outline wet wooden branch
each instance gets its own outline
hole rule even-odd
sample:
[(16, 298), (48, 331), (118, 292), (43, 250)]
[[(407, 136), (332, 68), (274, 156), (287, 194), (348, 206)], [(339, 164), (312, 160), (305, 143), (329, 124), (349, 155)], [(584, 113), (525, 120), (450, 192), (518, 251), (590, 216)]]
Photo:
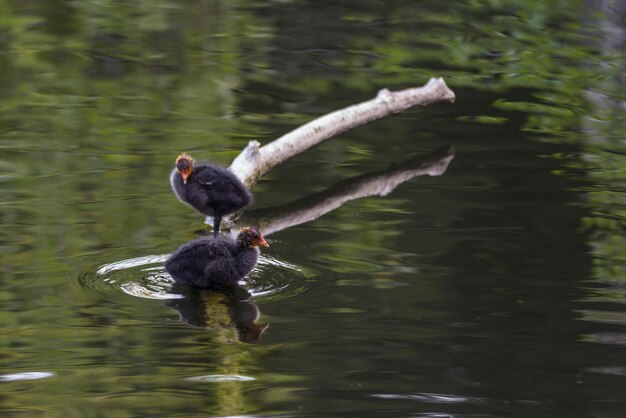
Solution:
[(428, 105), (441, 102), (454, 102), (455, 98), (454, 91), (450, 90), (442, 78), (431, 78), (424, 86), (393, 92), (386, 89), (381, 90), (374, 99), (344, 108), (320, 117), (261, 147), (259, 141), (251, 141), (248, 145), (233, 161), (230, 168), (242, 181), (251, 190), (260, 177), (278, 165), (320, 143), (347, 131), (380, 118), (407, 110), (412, 107)]

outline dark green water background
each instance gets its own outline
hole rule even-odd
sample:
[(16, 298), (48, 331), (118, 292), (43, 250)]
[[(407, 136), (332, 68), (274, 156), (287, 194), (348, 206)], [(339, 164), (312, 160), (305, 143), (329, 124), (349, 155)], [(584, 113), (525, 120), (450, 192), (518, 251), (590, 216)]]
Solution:
[[(623, 417), (626, 410), (626, 169), (625, 6), (613, 1), (407, 1), (234, 1), (0, 0), (0, 416), (5, 417), (482, 417)], [(373, 97), (380, 88), (398, 89), (421, 85), (432, 76), (442, 76), (457, 95), (457, 103), (418, 109), (364, 126), (328, 142), (272, 171), (256, 186), (254, 210), (282, 205), (325, 189), (342, 180), (377, 171), (445, 145), (455, 145), (456, 156), (444, 176), (412, 178), (387, 195), (354, 200), (319, 218), (269, 235), (271, 245), (244, 286), (253, 294), (248, 302), (233, 302), (210, 296), (187, 308), (161, 267), (164, 256), (198, 235), (203, 219), (176, 200), (167, 181), (175, 156), (182, 150), (227, 166), (251, 138), (266, 143), (321, 114)], [(256, 344), (240, 342), (232, 319), (257, 307), (269, 328)]]

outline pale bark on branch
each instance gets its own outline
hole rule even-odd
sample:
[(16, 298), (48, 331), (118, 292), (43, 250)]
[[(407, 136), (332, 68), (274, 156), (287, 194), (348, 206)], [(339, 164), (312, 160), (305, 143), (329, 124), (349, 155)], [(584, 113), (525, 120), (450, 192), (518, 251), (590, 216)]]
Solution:
[(230, 168), (242, 181), (251, 190), (260, 177), (278, 165), (320, 143), (349, 130), (386, 116), (404, 111), (412, 107), (429, 105), (440, 102), (454, 102), (455, 98), (454, 92), (450, 90), (442, 78), (431, 78), (424, 86), (393, 92), (386, 89), (381, 90), (374, 99), (347, 107), (325, 115), (314, 120), (261, 147), (259, 141), (251, 141), (248, 145), (233, 161)]

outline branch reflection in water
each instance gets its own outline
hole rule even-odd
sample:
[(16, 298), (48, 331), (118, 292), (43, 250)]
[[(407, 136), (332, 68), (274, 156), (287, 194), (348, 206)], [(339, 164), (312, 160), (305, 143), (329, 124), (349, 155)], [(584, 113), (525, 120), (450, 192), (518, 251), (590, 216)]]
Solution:
[(314, 220), (338, 208), (345, 203), (357, 199), (376, 195), (386, 196), (401, 184), (417, 176), (439, 176), (445, 173), (449, 164), (455, 155), (453, 146), (445, 146), (438, 148), (426, 155), (417, 156), (398, 164), (394, 164), (384, 170), (370, 173), (344, 180), (338, 183), (324, 191), (310, 195), (285, 205), (244, 212), (237, 221), (229, 223), (228, 227), (233, 235), (239, 231), (237, 227), (254, 226), (260, 230), (263, 236), (267, 236), (273, 233)]
[[(314, 220), (338, 208), (345, 203), (357, 199), (376, 195), (385, 196), (392, 192), (399, 185), (417, 176), (438, 176), (444, 174), (455, 155), (453, 145), (438, 148), (429, 154), (415, 157), (401, 163), (395, 164), (384, 170), (370, 173), (344, 180), (322, 192), (310, 195), (285, 205), (255, 210), (243, 213), (237, 221), (222, 226), (224, 230), (230, 229), (230, 235), (234, 238), (242, 227), (255, 226), (266, 236), (279, 231)], [(235, 326), (240, 341), (249, 343), (258, 341), (270, 324), (256, 324), (260, 311), (255, 304), (247, 300), (250, 296), (246, 290), (239, 286), (215, 290), (193, 289), (178, 285), (185, 288), (184, 298), (172, 300), (167, 305), (179, 311), (182, 321), (193, 326), (212, 328), (222, 328), (226, 326)]]

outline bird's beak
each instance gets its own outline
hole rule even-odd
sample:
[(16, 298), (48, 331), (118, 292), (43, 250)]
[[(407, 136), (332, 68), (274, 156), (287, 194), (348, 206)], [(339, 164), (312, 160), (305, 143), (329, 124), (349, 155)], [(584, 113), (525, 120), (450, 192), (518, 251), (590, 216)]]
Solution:
[(183, 183), (186, 184), (191, 173), (189, 172), (191, 171), (181, 171), (180, 174), (183, 180)]
[(260, 246), (265, 247), (269, 247), (269, 245), (265, 240), (263, 237), (259, 237), (258, 244)]

